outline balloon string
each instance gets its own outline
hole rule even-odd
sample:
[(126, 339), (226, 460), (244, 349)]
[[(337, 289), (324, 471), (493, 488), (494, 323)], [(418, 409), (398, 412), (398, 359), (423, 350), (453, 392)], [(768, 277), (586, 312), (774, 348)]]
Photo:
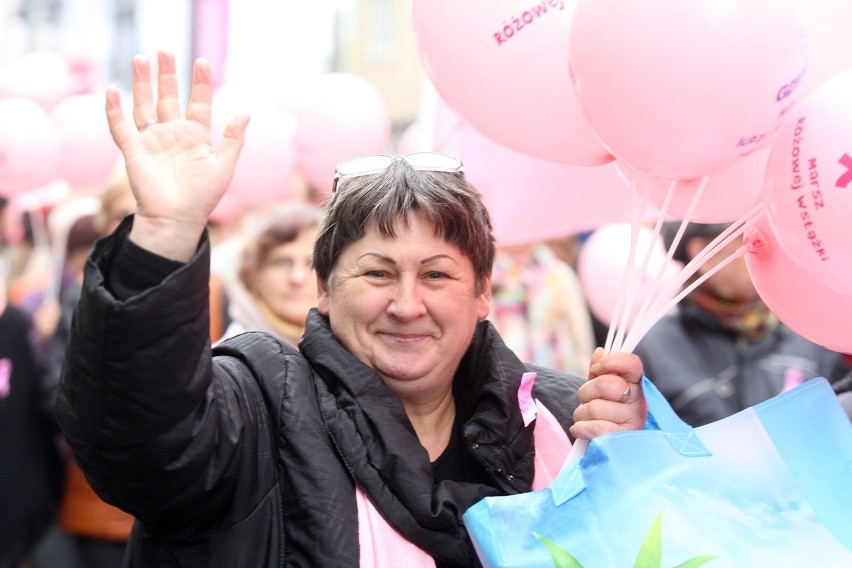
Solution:
[[(650, 314), (634, 325), (629, 344), (634, 347), (654, 324), (677, 303), (671, 301), (688, 279), (694, 275), (707, 259), (716, 254), (744, 232), (746, 226), (753, 224), (763, 213), (763, 205), (754, 208), (733, 223), (696, 255), (676, 276), (663, 291), (656, 293)], [(670, 251), (677, 247), (677, 242), (673, 242)]]
[(641, 325), (641, 332), (630, 338), (625, 347), (626, 350), (633, 350), (641, 339), (657, 321), (678, 303), (687, 295), (713, 275), (726, 266), (731, 262), (744, 255), (747, 247), (743, 245), (734, 252), (714, 266), (684, 289), (663, 308), (659, 314), (648, 318), (648, 322)]
[(633, 294), (632, 289), (634, 272), (633, 261), (638, 235), (640, 221), (643, 217), (645, 206), (647, 202), (647, 195), (639, 202), (637, 197), (638, 193), (636, 186), (635, 173), (631, 169), (630, 176), (631, 196), (632, 200), (631, 241), (626, 265), (624, 270), (611, 321), (604, 349), (605, 355), (612, 352), (617, 333), (622, 324), (622, 320), (626, 319), (624, 314), (627, 298)]
[[(610, 353), (618, 325), (623, 299), (622, 299), (626, 292), (627, 271), (622, 273), (622, 278), (613, 311), (612, 318), (609, 325), (604, 347), (604, 353)], [(636, 198), (636, 190), (634, 182), (634, 173), (632, 169), (627, 172), (631, 175), (626, 175), (623, 168), (616, 167), (617, 174), (628, 187), (630, 191), (631, 199), (631, 227), (635, 226), (638, 205)]]
[[(637, 268), (634, 256), (638, 251), (638, 243), (639, 223), (644, 217), (638, 218), (633, 237), (636, 242), (635, 246), (628, 262), (628, 266), (635, 272), (634, 278), (646, 274), (654, 248), (654, 239), (659, 233), (677, 185), (677, 180), (671, 180), (667, 190), (662, 204), (658, 212), (657, 219), (654, 230), (647, 242), (642, 262)], [(640, 287), (644, 283), (644, 279), (640, 278), (640, 285), (634, 286), (631, 294), (626, 300), (626, 309), (624, 310), (622, 323), (617, 332), (613, 350), (618, 351), (623, 350), (623, 344), (626, 334), (635, 322), (635, 318), (630, 318)], [(643, 211), (649, 200), (647, 195), (652, 181), (647, 178), (643, 178), (646, 183), (644, 196)]]
[[(703, 176), (691, 198), (690, 202), (684, 214), (673, 241), (667, 250), (665, 261), (661, 263), (649, 288), (649, 292), (645, 297), (642, 304), (633, 321), (631, 328), (641, 324), (646, 314), (660, 296), (669, 299), (665, 294), (666, 288), (663, 282), (663, 277), (672, 260), (675, 251), (687, 226), (691, 219), (695, 208), (701, 198), (709, 180), (709, 176)], [(660, 236), (665, 215), (670, 201), (676, 192), (684, 186), (682, 180), (673, 180), (669, 187), (652, 236), (656, 238)], [(652, 249), (649, 246), (648, 250), (649, 256)]]
[(619, 304), (618, 317), (614, 322), (614, 335), (610, 351), (618, 351), (623, 337), (623, 331), (629, 324), (629, 318), (637, 288), (636, 283), (637, 272), (635, 264), (635, 258), (638, 252), (638, 239), (641, 227), (639, 220), (643, 219), (646, 200), (642, 200), (639, 214), (633, 216), (631, 224), (631, 241), (625, 266), (623, 278), (627, 277), (627, 287), (622, 293), (622, 298)]
[[(667, 313), (688, 294), (722, 267), (745, 253), (744, 247), (740, 247), (737, 251), (684, 289), (678, 294), (677, 292), (698, 270), (708, 259), (716, 255), (735, 239), (741, 236), (747, 228), (755, 224), (766, 213), (764, 204), (759, 204), (744, 214), (707, 245), (691, 260), (685, 266), (661, 293), (657, 294), (649, 315), (645, 316), (642, 321), (635, 323), (624, 346), (625, 350), (632, 351), (655, 323)], [(673, 243), (672, 248), (677, 246)]]

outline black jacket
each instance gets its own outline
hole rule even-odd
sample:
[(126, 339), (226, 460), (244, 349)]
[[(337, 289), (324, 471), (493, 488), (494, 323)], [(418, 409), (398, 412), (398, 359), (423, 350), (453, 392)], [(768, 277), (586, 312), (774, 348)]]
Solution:
[[(208, 245), (204, 241), (196, 258), (147, 290), (121, 301), (105, 288), (105, 276), (127, 228), (98, 244), (89, 262), (64, 369), (56, 413), (77, 459), (100, 496), (139, 518), (129, 545), (130, 566), (357, 566), (359, 558), (357, 516), (354, 489), (356, 482), (397, 530), (446, 565), (478, 566), (460, 517), (468, 507), (486, 495), (529, 491), (533, 477), (533, 426), (524, 427), (517, 403), (517, 389), (525, 367), (504, 345), (490, 323), (481, 321), (456, 377), (455, 388), (460, 411), (469, 417), (464, 427), (465, 445), (491, 475), (492, 485), (448, 482), (434, 484), (428, 455), (418, 441), (400, 403), (374, 372), (349, 354), (331, 333), (326, 319), (312, 311), (299, 352), (264, 334), (247, 332), (210, 351), (208, 336)], [(535, 393), (568, 428), (580, 380), (539, 369)]]
[(0, 566), (13, 566), (25, 560), (38, 540), (53, 521), (62, 485), (64, 468), (57, 444), (58, 433), (52, 417), (45, 412), (44, 398), (28, 338), (29, 323), (25, 314), (18, 307), (8, 305), (0, 313)]

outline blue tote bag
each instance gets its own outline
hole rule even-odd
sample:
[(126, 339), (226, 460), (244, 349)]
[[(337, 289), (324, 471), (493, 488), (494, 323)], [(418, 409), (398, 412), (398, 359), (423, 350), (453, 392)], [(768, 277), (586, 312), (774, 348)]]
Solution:
[(784, 566), (852, 567), (852, 426), (826, 379), (815, 379), (728, 418), (695, 429), (682, 422), (650, 380), (642, 379), (650, 415), (645, 430), (607, 434), (591, 441), (583, 458), (566, 464), (549, 488), (518, 495), (486, 498), (467, 510), (463, 518), (485, 568), (534, 567), (582, 568), (735, 567)]

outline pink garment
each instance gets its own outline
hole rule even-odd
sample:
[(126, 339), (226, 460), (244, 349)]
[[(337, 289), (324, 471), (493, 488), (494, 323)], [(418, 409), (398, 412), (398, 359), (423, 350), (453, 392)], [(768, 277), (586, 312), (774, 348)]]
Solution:
[(358, 514), (360, 557), (360, 568), (395, 568), (401, 566), (408, 568), (435, 568), (435, 561), (430, 555), (406, 539), (391, 526), (387, 522), (369, 500), (360, 487), (356, 486), (356, 499)]
[[(408, 568), (435, 568), (435, 562), (431, 556), (406, 539), (393, 528), (375, 508), (363, 491), (356, 485), (356, 500), (358, 513), (360, 556), (360, 568), (395, 568), (402, 565)], [(537, 415), (534, 434), (536, 452), (535, 457), (535, 475), (532, 486), (533, 490), (541, 489), (548, 486), (557, 476), (570, 451), (571, 445), (569, 438), (551, 412), (540, 401), (535, 400)]]

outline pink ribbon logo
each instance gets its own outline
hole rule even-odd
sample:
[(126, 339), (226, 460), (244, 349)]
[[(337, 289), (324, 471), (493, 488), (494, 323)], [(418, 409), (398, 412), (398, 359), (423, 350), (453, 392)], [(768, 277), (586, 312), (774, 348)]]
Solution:
[(849, 156), (849, 154), (844, 154), (839, 160), (840, 164), (847, 168), (847, 172), (839, 177), (836, 183), (836, 187), (845, 189), (852, 181), (852, 157)]
[(11, 360), (7, 358), (0, 359), (0, 398), (4, 399), (9, 396), (11, 389), (11, 378), (13, 365)]
[(537, 413), (537, 408), (534, 400), (532, 396), (532, 390), (537, 373), (533, 372), (527, 372), (522, 375), (521, 383), (518, 392), (518, 400), (525, 427), (529, 425), (535, 418)]

